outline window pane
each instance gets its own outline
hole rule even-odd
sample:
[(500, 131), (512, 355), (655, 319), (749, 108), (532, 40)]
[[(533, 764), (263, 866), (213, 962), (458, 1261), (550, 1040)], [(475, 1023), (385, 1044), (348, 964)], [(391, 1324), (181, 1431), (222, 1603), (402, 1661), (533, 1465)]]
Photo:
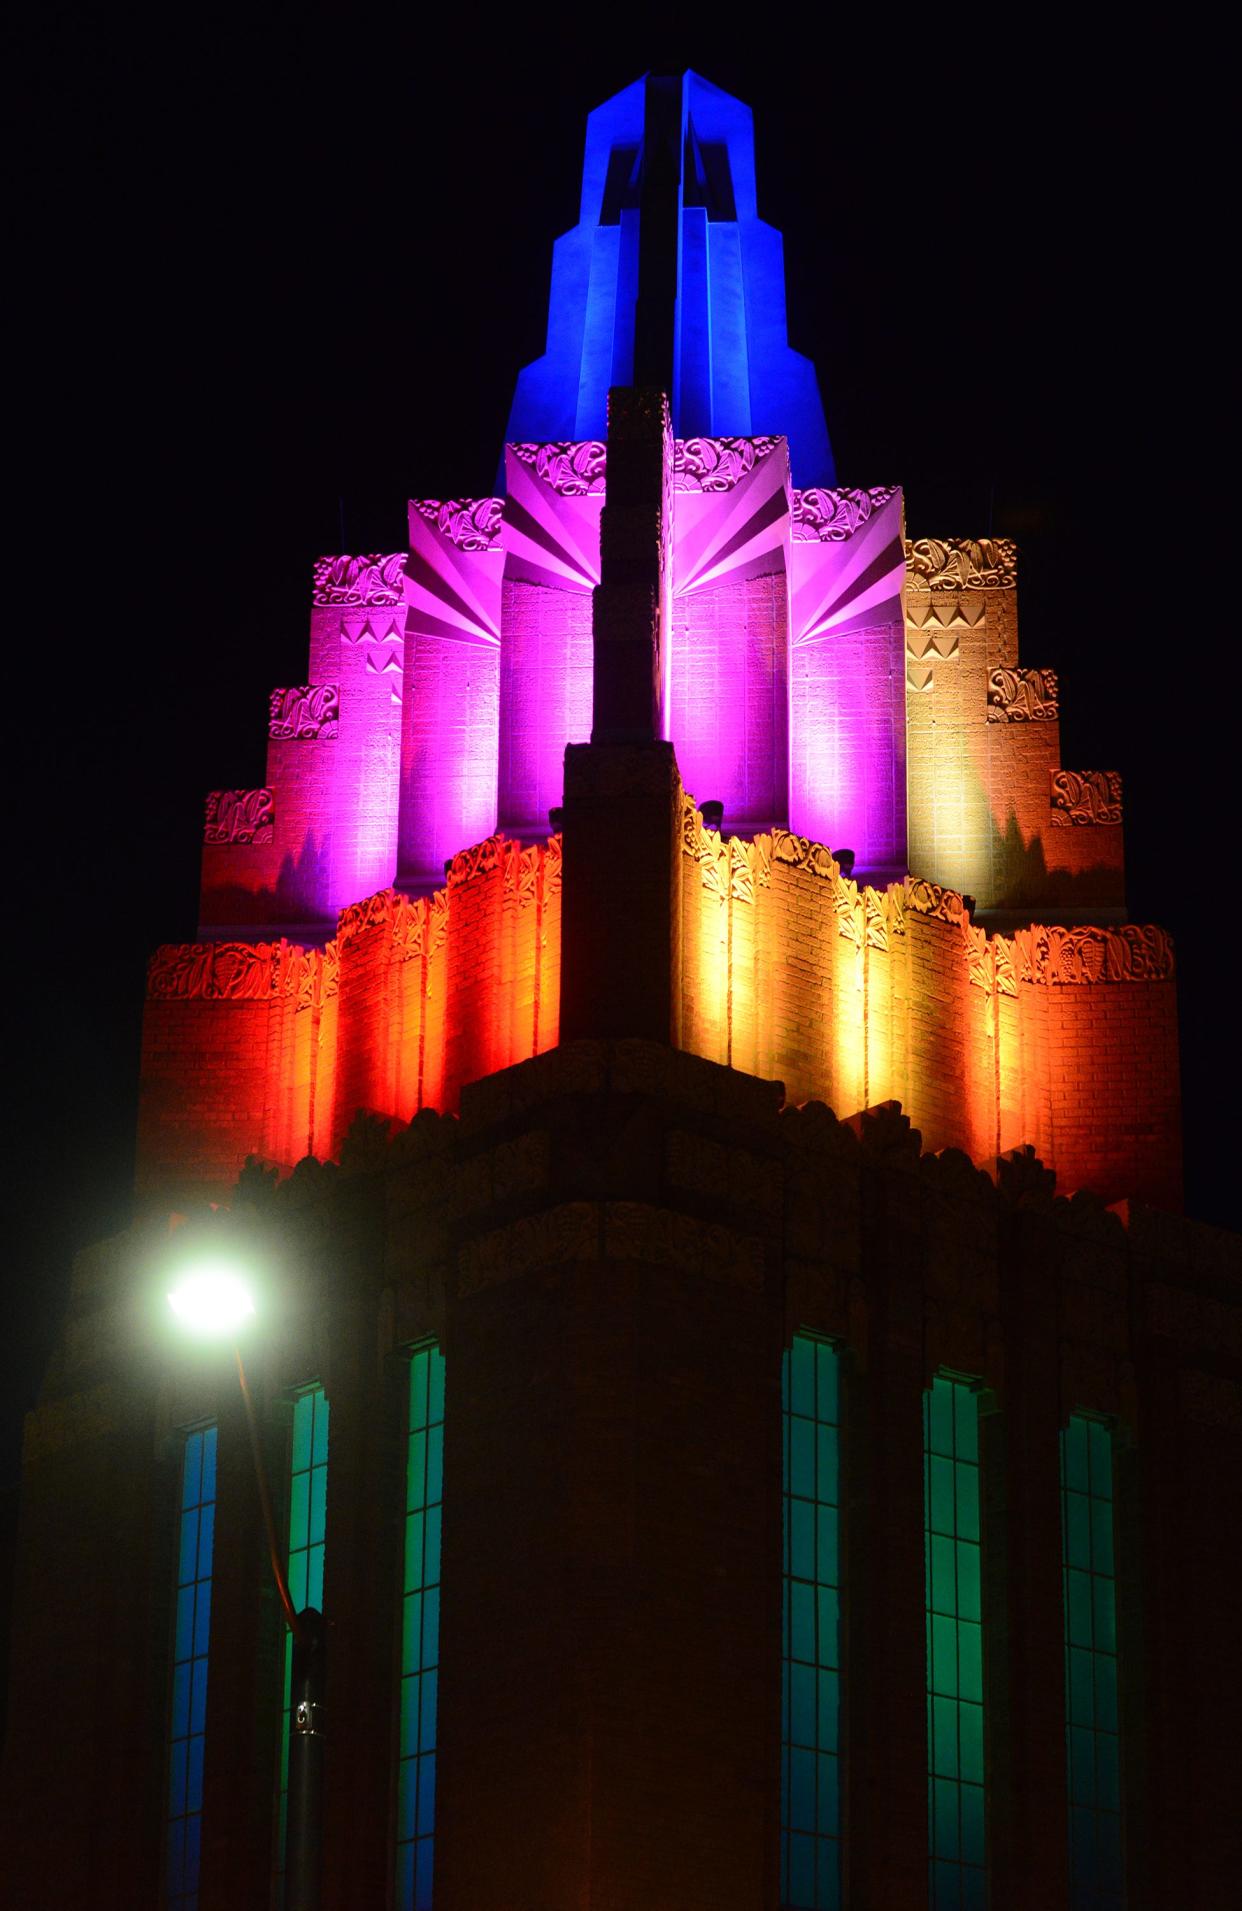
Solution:
[(197, 1903), (207, 1703), (217, 1434), (214, 1425), (187, 1433), (183, 1445), (176, 1550), (177, 1589), (174, 1612), (173, 1661), (169, 1707), (166, 1854), (166, 1894), (170, 1903), (187, 1906)]
[(808, 1334), (797, 1334), (785, 1356), (782, 1373), (785, 1559), (781, 1814), (782, 1832), (782, 1901), (793, 1911), (837, 1911), (840, 1901), (840, 1784), (839, 1705), (840, 1701), (839, 1520), (839, 1352), (831, 1344)]
[[(286, 1557), (286, 1569), (291, 1601), (296, 1612), (311, 1608), (323, 1611), (330, 1404), (321, 1384), (316, 1383), (301, 1390), (294, 1398), (288, 1485), (289, 1512)], [(275, 1867), (278, 1876), (283, 1874), (289, 1755), (292, 1636), (286, 1631), (283, 1655), (282, 1719), (279, 1752)]]
[(399, 1749), (399, 1792), (411, 1802), (398, 1821), (395, 1866), (397, 1911), (429, 1911), (432, 1904), (436, 1759), (436, 1718), (441, 1514), (443, 1463), (444, 1361), (437, 1347), (425, 1346), (410, 1354), (408, 1387), (408, 1440), (405, 1502), (407, 1509), (403, 1565), (402, 1666), (402, 1716)]
[(925, 1395), (925, 1556), (928, 1658), (929, 1892), (934, 1911), (982, 1902), (985, 1873), (982, 1638), (978, 1394), (971, 1384), (940, 1374)]
[(1061, 1435), (1061, 1459), (1069, 1798), (1069, 1834), (1072, 1911), (1110, 1911), (1124, 1903), (1120, 1833), (1120, 1749), (1117, 1681), (1112, 1432), (1098, 1417), (1075, 1412)]

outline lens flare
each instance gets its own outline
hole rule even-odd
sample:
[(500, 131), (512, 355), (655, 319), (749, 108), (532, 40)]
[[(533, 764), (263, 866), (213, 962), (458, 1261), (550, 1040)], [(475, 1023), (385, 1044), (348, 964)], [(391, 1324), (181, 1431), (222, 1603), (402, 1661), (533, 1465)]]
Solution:
[(225, 1336), (233, 1334), (255, 1311), (254, 1300), (245, 1282), (235, 1268), (220, 1262), (209, 1262), (197, 1265), (182, 1275), (175, 1289), (168, 1294), (169, 1305), (180, 1321), (189, 1331), (205, 1336)]

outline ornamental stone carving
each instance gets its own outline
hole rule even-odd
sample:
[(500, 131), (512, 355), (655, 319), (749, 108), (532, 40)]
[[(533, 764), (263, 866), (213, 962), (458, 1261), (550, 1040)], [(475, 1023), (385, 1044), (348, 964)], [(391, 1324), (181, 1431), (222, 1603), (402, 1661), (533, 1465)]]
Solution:
[(606, 445), (599, 441), (585, 441), (580, 443), (558, 442), (543, 444), (513, 444), (509, 448), (521, 463), (531, 469), (540, 480), (559, 495), (568, 497), (604, 494), (606, 472)]
[(898, 486), (883, 486), (866, 489), (843, 487), (833, 489), (815, 488), (792, 492), (792, 536), (795, 541), (844, 542), (897, 494)]
[(302, 685), (272, 689), (270, 701), (269, 737), (274, 740), (330, 740), (337, 738), (339, 722), (339, 687), (335, 685)]
[(1068, 827), (1076, 825), (1116, 825), (1122, 822), (1122, 783), (1120, 773), (1112, 771), (1074, 771), (1059, 768), (1051, 773), (1051, 826)]
[(272, 843), (274, 834), (274, 812), (272, 791), (268, 787), (249, 790), (216, 790), (208, 793), (205, 805), (204, 843), (218, 845), (263, 845)]
[(1164, 981), (1174, 975), (1174, 952), (1171, 936), (1155, 925), (1126, 924), (1107, 928), (1038, 926), (1015, 932), (1012, 941), (1019, 981), (1056, 986), (1103, 982)]
[(805, 868), (825, 880), (839, 877), (839, 868), (829, 849), (825, 845), (778, 828), (772, 831), (772, 856), (774, 861), (795, 868)]
[(922, 878), (908, 878), (904, 885), (905, 906), (916, 915), (952, 923), (960, 923), (967, 914), (965, 902), (961, 894)]
[(148, 964), (147, 996), (154, 1000), (190, 997), (235, 1001), (266, 999), (273, 995), (281, 944), (201, 943), (186, 945), (160, 945)]
[(992, 670), (988, 682), (987, 720), (991, 723), (1009, 723), (1056, 720), (1058, 716), (1058, 686), (1056, 672), (1050, 669), (1002, 668)]
[(1016, 589), (1017, 552), (1015, 544), (1010, 539), (927, 539), (905, 542), (907, 580), (919, 590)]
[(500, 866), (504, 857), (506, 841), (502, 836), (495, 834), (480, 843), (470, 846), (453, 857), (447, 870), (447, 885), (449, 889), (456, 888), (478, 876), (490, 873)]
[(600, 1257), (601, 1211), (597, 1203), (566, 1203), (480, 1236), (462, 1246), (457, 1256), (458, 1292), (462, 1297), (510, 1280), (533, 1269), (584, 1261), (597, 1261)]
[(476, 500), (411, 500), (412, 507), (434, 527), (440, 536), (467, 553), (498, 549), (505, 499), (490, 497)]
[(160, 946), (149, 961), (146, 995), (153, 1000), (188, 999), (241, 1002), (285, 1000), (297, 1011), (315, 1006), (337, 992), (338, 954), (336, 942), (329, 942), (322, 952), (283, 941), (276, 943), (206, 943)]
[(325, 556), (316, 560), (313, 571), (312, 601), (317, 606), (397, 605), (401, 600), (407, 553), (398, 552), (390, 555)]
[(724, 492), (734, 488), (784, 440), (775, 436), (756, 437), (698, 438), (675, 442), (673, 464), (675, 488), (682, 491)]
[(383, 889), (349, 906), (338, 915), (336, 940), (339, 947), (343, 947), (358, 935), (369, 929), (387, 926), (392, 920), (394, 911), (400, 900), (393, 889)]

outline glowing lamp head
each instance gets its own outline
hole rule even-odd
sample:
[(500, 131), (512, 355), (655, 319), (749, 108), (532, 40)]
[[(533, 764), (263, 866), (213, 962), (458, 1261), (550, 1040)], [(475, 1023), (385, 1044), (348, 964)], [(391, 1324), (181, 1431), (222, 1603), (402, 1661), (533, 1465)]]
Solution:
[(231, 1337), (255, 1312), (254, 1300), (245, 1282), (235, 1268), (225, 1263), (212, 1261), (197, 1264), (186, 1270), (168, 1296), (169, 1305), (180, 1322), (187, 1330), (203, 1337)]

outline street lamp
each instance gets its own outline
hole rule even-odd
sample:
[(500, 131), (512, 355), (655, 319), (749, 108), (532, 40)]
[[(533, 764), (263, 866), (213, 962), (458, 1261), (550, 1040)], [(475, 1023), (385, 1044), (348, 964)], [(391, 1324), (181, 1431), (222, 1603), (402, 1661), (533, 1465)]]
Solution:
[(293, 1641), (290, 1704), (291, 1708), (285, 1855), (286, 1911), (317, 1911), (320, 1904), (320, 1860), (323, 1775), (323, 1703), (325, 1643), (322, 1614), (313, 1606), (295, 1613), (282, 1560), (256, 1413), (236, 1335), (257, 1311), (242, 1269), (221, 1257), (202, 1258), (186, 1266), (167, 1298), (171, 1309), (186, 1329), (201, 1338), (231, 1341), (246, 1418), (273, 1579)]

